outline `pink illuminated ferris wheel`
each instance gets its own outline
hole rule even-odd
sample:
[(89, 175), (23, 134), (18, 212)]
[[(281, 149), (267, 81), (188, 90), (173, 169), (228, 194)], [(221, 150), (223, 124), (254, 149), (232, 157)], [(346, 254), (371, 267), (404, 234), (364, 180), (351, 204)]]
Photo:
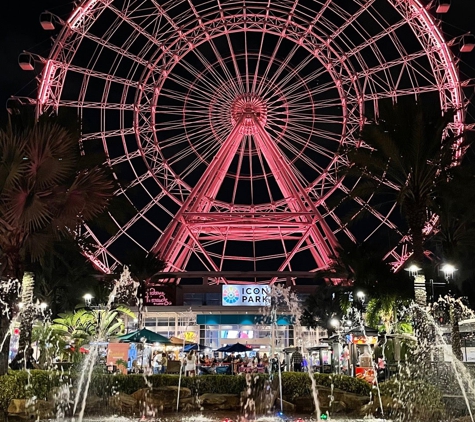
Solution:
[[(131, 202), (137, 212), (112, 236), (85, 226), (85, 234), (96, 245), (87, 252), (93, 262), (107, 272), (117, 267), (132, 246), (154, 252), (167, 262), (167, 271), (206, 270), (313, 270), (326, 267), (342, 238), (364, 241), (384, 232), (400, 245), (387, 253), (393, 262), (402, 262), (407, 256), (403, 233), (398, 229), (396, 204), (376, 208), (374, 200), (351, 199), (356, 207), (348, 207), (343, 199), (359, 180), (342, 180), (340, 169), (348, 164), (344, 149), (357, 143), (357, 135), (366, 115), (377, 112), (380, 100), (405, 96), (433, 96), (443, 109), (456, 108), (453, 130), (463, 130), (464, 100), (452, 54), (430, 14), (419, 0), (284, 0), (84, 0), (66, 21), (50, 15), (51, 26), (63, 25), (48, 58), (44, 60), (36, 102), (39, 113), (66, 107), (76, 109), (82, 123), (82, 144), (85, 154), (102, 148), (123, 187), (116, 193)], [(355, 216), (365, 209), (371, 216), (354, 229), (345, 217), (352, 209)]]

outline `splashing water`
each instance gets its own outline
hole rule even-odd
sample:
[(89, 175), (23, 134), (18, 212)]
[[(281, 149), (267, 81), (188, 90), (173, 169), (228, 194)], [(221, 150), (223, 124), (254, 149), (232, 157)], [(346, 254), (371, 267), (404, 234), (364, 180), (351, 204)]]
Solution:
[[(73, 411), (73, 416), (75, 413), (81, 400), (81, 406), (77, 421), (78, 422), (82, 422), (86, 406), (86, 402), (91, 381), (93, 371), (99, 352), (99, 343), (106, 340), (106, 332), (107, 328), (102, 318), (98, 323), (96, 337), (84, 362), (80, 377), (78, 382), (76, 395), (74, 400)], [(123, 293), (123, 291), (127, 290), (135, 283), (131, 277), (130, 272), (125, 266), (119, 278), (114, 285), (112, 290), (109, 295), (106, 305), (99, 309), (99, 314), (110, 311), (117, 296)]]
[[(474, 313), (461, 302), (461, 300), (447, 296), (442, 298), (427, 308), (422, 307), (414, 303), (411, 310), (414, 318), (417, 322), (416, 333), (419, 343), (417, 348), (413, 353), (416, 363), (415, 367), (411, 367), (412, 372), (412, 376), (425, 376), (429, 375), (428, 381), (441, 389), (449, 387), (451, 394), (455, 391), (457, 386), (464, 401), (471, 421), (474, 422), (474, 417), (472, 409), (475, 405), (475, 387), (470, 372), (461, 360), (456, 356), (453, 349), (444, 338), (444, 334), (442, 329), (433, 316), (442, 310), (448, 311), (452, 315), (455, 311), (459, 312), (459, 316), (473, 318)], [(434, 373), (433, 368), (427, 368), (427, 361), (431, 362), (434, 355), (440, 355), (441, 351), (446, 356), (445, 362), (449, 364), (451, 368), (450, 374), (456, 379), (442, 381), (448, 385), (441, 385), (441, 381), (439, 375)], [(421, 374), (424, 370), (425, 374)], [(420, 367), (422, 371), (418, 370)]]
[[(177, 393), (177, 402), (176, 409), (177, 413), (179, 411), (180, 395), (181, 386), (183, 371), (184, 373), (184, 369), (183, 367), (185, 359), (180, 359), (180, 369), (178, 386)], [(183, 317), (185, 333), (186, 332), (192, 323), (194, 319), (194, 315), (192, 312), (191, 307), (188, 312), (184, 313), (184, 319)], [(185, 335), (183, 333), (183, 348), (185, 347), (186, 343)], [(196, 372), (195, 375), (197, 375)]]
[(8, 329), (5, 334), (4, 338), (0, 341), (0, 350), (2, 350), (6, 342), (9, 338), (14, 328), (18, 321), (20, 313), (15, 311), (17, 309), (12, 308), (12, 304), (7, 300), (3, 300), (3, 298), (12, 297), (19, 297), (20, 293), (21, 283), (16, 279), (8, 279), (10, 280), (0, 282), (0, 310), (2, 315), (12, 315)]
[[(302, 328), (300, 322), (302, 314), (302, 310), (296, 294), (290, 290), (292, 288), (273, 284), (269, 288), (268, 295), (270, 299), (270, 306), (263, 308), (261, 311), (265, 318), (269, 319), (273, 327), (277, 326), (278, 313), (289, 313), (292, 317), (292, 323), (294, 327), (294, 340), (300, 337)], [(307, 365), (308, 374), (310, 378), (311, 384), (312, 397), (314, 402), (316, 416), (319, 422), (321, 413), (317, 387), (313, 371), (312, 365)], [(283, 410), (282, 383), (280, 359), (279, 360), (278, 370), (279, 380), (280, 402), (281, 413)], [(275, 339), (272, 339), (272, 348), (275, 344)]]

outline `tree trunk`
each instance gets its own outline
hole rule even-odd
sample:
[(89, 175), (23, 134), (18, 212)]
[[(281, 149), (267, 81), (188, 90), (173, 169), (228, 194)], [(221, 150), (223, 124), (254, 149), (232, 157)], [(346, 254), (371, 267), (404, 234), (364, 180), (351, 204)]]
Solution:
[[(424, 258), (423, 235), (423, 227), (419, 227), (419, 225), (414, 225), (411, 229), (413, 245), (413, 262), (423, 270), (424, 266)], [(427, 299), (426, 282), (425, 275), (423, 274), (421, 275), (416, 275), (414, 279), (414, 286), (415, 300), (416, 304), (423, 307), (427, 305)]]
[(414, 278), (414, 283), (415, 303), (420, 306), (424, 308), (427, 304), (427, 295), (425, 283), (425, 276), (423, 275), (416, 275)]
[(459, 323), (460, 317), (460, 313), (459, 304), (455, 302), (450, 303), (450, 320), (452, 328), (451, 339), (452, 347), (452, 351), (454, 356), (461, 361), (463, 360), (463, 356), (461, 344), (460, 332)]
[(21, 300), (23, 304), (20, 316), (20, 329), (19, 350), (25, 350), (30, 347), (31, 343), (32, 329), (35, 316), (37, 312), (35, 305), (33, 302), (34, 278), (34, 274), (30, 272), (25, 272), (22, 279), (22, 285)]

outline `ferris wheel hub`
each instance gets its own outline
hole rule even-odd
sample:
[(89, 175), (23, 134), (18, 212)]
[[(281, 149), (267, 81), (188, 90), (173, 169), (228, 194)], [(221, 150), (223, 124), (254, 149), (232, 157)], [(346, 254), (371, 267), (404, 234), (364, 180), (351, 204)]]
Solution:
[(267, 107), (263, 99), (258, 95), (251, 93), (238, 95), (231, 105), (231, 121), (234, 126), (239, 123), (241, 124), (240, 133), (244, 135), (251, 135), (256, 134), (258, 130), (257, 125), (265, 126), (267, 118)]

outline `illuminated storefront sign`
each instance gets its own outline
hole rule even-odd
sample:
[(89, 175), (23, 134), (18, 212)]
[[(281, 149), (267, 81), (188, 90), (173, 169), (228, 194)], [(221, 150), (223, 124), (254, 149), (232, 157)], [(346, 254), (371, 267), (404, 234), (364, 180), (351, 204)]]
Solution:
[(167, 286), (162, 286), (156, 285), (158, 286), (151, 286), (147, 289), (144, 302), (145, 306), (175, 306), (175, 293), (174, 289), (170, 288)]
[(269, 290), (270, 292), (269, 286), (256, 285), (222, 285), (222, 306), (264, 306), (270, 304)]

